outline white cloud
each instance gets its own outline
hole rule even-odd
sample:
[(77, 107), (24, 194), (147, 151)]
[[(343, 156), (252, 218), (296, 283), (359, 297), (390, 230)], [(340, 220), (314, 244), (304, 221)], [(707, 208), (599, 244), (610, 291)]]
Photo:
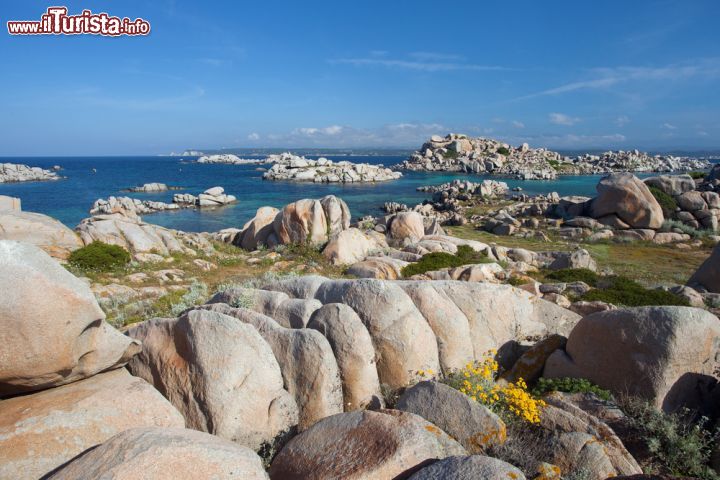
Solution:
[(676, 126), (666, 122), (661, 125), (662, 128), (669, 130), (676, 130), (677, 128)]
[(308, 127), (298, 128), (293, 130), (292, 134), (296, 135), (313, 137), (311, 136), (324, 135), (331, 136), (340, 134), (343, 131), (344, 127), (337, 125), (331, 125), (331, 126), (320, 128), (312, 127)]
[(618, 117), (617, 117), (614, 123), (619, 127), (621, 127), (625, 125), (630, 122), (630, 118), (628, 116), (622, 115)]
[(522, 122), (515, 120), (510, 123), (516, 128), (520, 128), (519, 129), (525, 128), (525, 124)]
[(346, 126), (331, 125), (324, 127), (304, 127), (296, 128), (287, 133), (272, 133), (263, 136), (269, 143), (278, 146), (289, 147), (307, 147), (312, 146), (332, 148), (337, 147), (365, 147), (382, 146), (417, 147), (434, 134), (444, 135), (451, 129), (436, 123), (425, 124), (419, 123), (402, 122), (371, 129), (363, 129)]
[(698, 136), (705, 137), (709, 135), (707, 131), (706, 131), (700, 130), (702, 131), (698, 131), (697, 134)]
[(246, 137), (250, 140), (255, 141), (260, 139), (260, 135), (258, 133), (252, 132), (254, 133), (251, 133)]
[(574, 125), (580, 121), (580, 119), (576, 117), (572, 117), (568, 115), (561, 113), (550, 113), (548, 116), (550, 122), (557, 125), (570, 126)]
[(563, 94), (580, 90), (605, 89), (622, 83), (637, 82), (646, 82), (642, 84), (646, 89), (648, 81), (675, 81), (693, 78), (715, 78), (720, 77), (720, 57), (715, 58), (697, 59), (688, 62), (655, 67), (630, 67), (598, 68), (590, 69), (586, 73), (594, 78), (572, 82), (517, 98), (516, 100), (528, 99), (542, 96)]
[(371, 66), (431, 72), (446, 71), (499, 71), (508, 70), (507, 68), (495, 65), (484, 65), (469, 63), (465, 62), (461, 56), (457, 55), (441, 54), (426, 52), (416, 52), (410, 54), (408, 59), (388, 58), (384, 56), (372, 55), (369, 57), (330, 59), (329, 63), (340, 64), (348, 64), (358, 67)]

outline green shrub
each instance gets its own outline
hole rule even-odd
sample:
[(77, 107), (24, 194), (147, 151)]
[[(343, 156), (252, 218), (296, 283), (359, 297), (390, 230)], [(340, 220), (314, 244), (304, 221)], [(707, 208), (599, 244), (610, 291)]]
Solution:
[(401, 272), (404, 277), (408, 277), (445, 268), (451, 268), (465, 265), (483, 263), (492, 263), (492, 261), (482, 254), (474, 251), (472, 248), (466, 245), (459, 246), (456, 254), (452, 254), (445, 252), (434, 252), (424, 255), (418, 262), (410, 264), (404, 267)]
[(99, 241), (94, 241), (88, 245), (72, 252), (68, 259), (69, 264), (80, 269), (90, 271), (111, 271), (128, 264), (131, 259), (129, 252), (120, 246), (107, 244)]
[(586, 268), (567, 268), (550, 272), (544, 278), (560, 282), (569, 283), (579, 281), (581, 281), (591, 286), (596, 286), (600, 276), (595, 272)]
[(634, 399), (627, 399), (621, 402), (621, 406), (627, 417), (627, 422), (639, 440), (643, 442), (652, 456), (652, 463), (647, 470), (679, 476), (713, 480), (720, 478), (708, 465), (714, 446), (718, 439), (718, 430), (707, 430), (708, 419), (703, 417), (695, 421), (689, 411), (685, 410), (674, 414), (667, 414), (656, 409), (645, 401)]
[(710, 234), (715, 232), (707, 230), (703, 230), (697, 229), (678, 220), (665, 220), (660, 230), (667, 232), (675, 230), (678, 230), (695, 238), (701, 238), (706, 237)]
[(448, 149), (446, 152), (442, 153), (443, 158), (448, 159), (456, 159), (458, 156), (458, 152), (454, 150)]
[(691, 171), (693, 172), (688, 172), (688, 175), (692, 177), (694, 179), (701, 179), (706, 177), (707, 176), (707, 172), (699, 171)]
[(656, 187), (650, 186), (649, 190), (660, 205), (663, 212), (665, 218), (673, 218), (677, 209), (678, 205), (675, 199), (670, 195), (664, 192)]
[(667, 305), (689, 306), (688, 301), (682, 297), (670, 292), (656, 289), (647, 289), (638, 283), (625, 277), (619, 276), (608, 277), (598, 284), (599, 288), (591, 290), (584, 295), (581, 300), (590, 301), (601, 301), (612, 304), (631, 307), (640, 306)]
[(533, 390), (534, 395), (540, 396), (548, 392), (556, 391), (570, 393), (593, 393), (599, 398), (606, 401), (612, 399), (612, 394), (608, 391), (592, 383), (588, 379), (568, 378), (554, 378), (552, 379), (543, 377), (539, 379), (536, 386)]
[(504, 155), (506, 155), (506, 156), (510, 154), (510, 150), (504, 146), (497, 149), (497, 153)]

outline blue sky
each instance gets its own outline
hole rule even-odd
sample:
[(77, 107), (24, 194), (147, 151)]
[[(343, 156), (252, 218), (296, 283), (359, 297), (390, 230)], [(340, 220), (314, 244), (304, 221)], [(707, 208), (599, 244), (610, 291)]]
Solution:
[(0, 155), (157, 154), (189, 148), (417, 146), (430, 135), (457, 132), (561, 149), (604, 148), (720, 148), (720, 3), (716, 0), (645, 1), (467, 1), (444, 3), (419, 0), (343, 2), (331, 1), (109, 1), (66, 2), (71, 14), (86, 9), (129, 18), (143, 17), (153, 25), (148, 37), (46, 36), (9, 36), (5, 26), (7, 20), (36, 20), (52, 4), (33, 0), (1, 1), (3, 31), (0, 35)]

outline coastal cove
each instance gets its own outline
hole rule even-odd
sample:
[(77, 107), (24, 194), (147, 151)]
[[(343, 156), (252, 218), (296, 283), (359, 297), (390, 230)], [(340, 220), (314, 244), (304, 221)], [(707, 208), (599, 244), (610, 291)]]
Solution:
[[(267, 205), (278, 207), (302, 198), (319, 198), (326, 195), (335, 195), (345, 199), (355, 219), (367, 215), (379, 215), (384, 203), (390, 201), (414, 205), (430, 197), (427, 193), (415, 191), (419, 186), (436, 185), (458, 179), (477, 182), (488, 177), (504, 181), (512, 188), (519, 187), (529, 195), (556, 192), (560, 195), (593, 195), (600, 175), (574, 176), (563, 176), (553, 180), (514, 180), (487, 175), (441, 172), (404, 172), (400, 179), (381, 183), (359, 184), (321, 184), (263, 180), (262, 175), (267, 166), (249, 165), (195, 164), (196, 157), (173, 157), (145, 156), (125, 157), (115, 156), (110, 157), (0, 157), (0, 162), (23, 163), (44, 168), (60, 165), (62, 180), (50, 182), (31, 182), (0, 184), (0, 194), (21, 198), (23, 210), (51, 215), (73, 229), (86, 216), (96, 199), (112, 196), (126, 196), (143, 200), (170, 202), (175, 193), (198, 194), (211, 187), (222, 186), (226, 193), (237, 196), (237, 203), (219, 208), (202, 210), (188, 209), (147, 215), (147, 221), (166, 227), (190, 232), (215, 231), (230, 227), (240, 227), (253, 216), (259, 207)], [(332, 160), (392, 165), (404, 160), (407, 156), (342, 156), (324, 155)], [(160, 182), (180, 189), (166, 192), (148, 193), (127, 192), (128, 188), (151, 182)], [(638, 174), (641, 178), (652, 174)]]

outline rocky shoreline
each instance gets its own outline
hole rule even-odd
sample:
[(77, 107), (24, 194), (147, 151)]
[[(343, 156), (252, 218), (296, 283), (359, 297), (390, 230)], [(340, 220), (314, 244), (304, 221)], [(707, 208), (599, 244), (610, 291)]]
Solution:
[(249, 165), (267, 163), (263, 160), (249, 159), (244, 159), (232, 154), (214, 154), (212, 155), (204, 155), (199, 157), (196, 161), (197, 163), (206, 164), (216, 164)]
[(46, 170), (39, 167), (33, 167), (22, 164), (0, 163), (0, 183), (9, 183), (22, 182), (39, 181), (58, 180), (61, 178), (58, 174), (60, 167), (56, 166), (51, 170)]
[(435, 135), (408, 159), (391, 168), (414, 171), (440, 171), (478, 173), (483, 173), (524, 180), (545, 179), (553, 179), (560, 175), (592, 175), (619, 172), (683, 172), (709, 169), (711, 165), (708, 160), (664, 155), (651, 155), (637, 150), (629, 151), (611, 151), (598, 155), (587, 154), (576, 157), (570, 157), (542, 148), (535, 149), (526, 144), (516, 147), (495, 140), (483, 138), (474, 138), (459, 134), (449, 134), (444, 137)]

